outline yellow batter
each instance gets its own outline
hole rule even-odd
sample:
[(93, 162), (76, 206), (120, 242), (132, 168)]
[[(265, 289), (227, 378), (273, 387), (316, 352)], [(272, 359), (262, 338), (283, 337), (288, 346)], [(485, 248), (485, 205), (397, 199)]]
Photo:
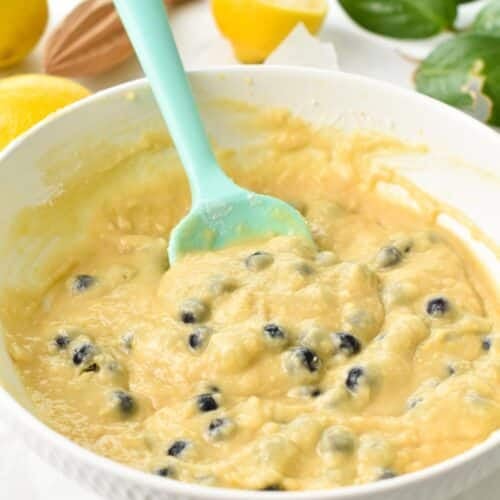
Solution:
[(460, 453), (487, 438), (500, 424), (500, 344), (495, 335), (500, 310), (498, 296), (479, 265), (459, 241), (435, 225), (437, 205), (421, 195), (412, 207), (383, 197), (376, 180), (390, 175), (371, 161), (388, 152), (403, 151), (405, 146), (376, 134), (315, 131), (283, 114), (275, 115), (267, 127), (268, 142), (257, 150), (221, 153), (220, 158), (230, 175), (241, 185), (294, 203), (308, 220), (318, 246), (316, 251), (297, 239), (282, 237), (210, 253), (190, 255), (169, 269), (166, 254), (168, 233), (190, 205), (187, 184), (171, 148), (153, 140), (92, 182), (77, 184), (52, 203), (25, 214), (17, 229), (20, 234), (37, 226), (63, 224), (60, 213), (86, 212), (86, 237), (54, 264), (53, 281), (42, 291), (11, 291), (2, 298), (2, 319), (8, 330), (8, 347), (40, 416), (49, 425), (92, 451), (146, 471), (179, 480), (236, 488), (279, 490), (330, 488), (379, 480), (414, 471)]

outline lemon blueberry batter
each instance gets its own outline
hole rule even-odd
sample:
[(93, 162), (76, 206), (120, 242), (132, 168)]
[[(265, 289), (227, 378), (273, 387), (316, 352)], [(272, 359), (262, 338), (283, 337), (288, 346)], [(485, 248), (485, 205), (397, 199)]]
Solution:
[[(188, 186), (174, 156), (159, 145), (141, 149), (107, 173), (103, 187), (79, 186), (75, 198), (86, 200), (89, 217), (86, 240), (68, 255), (68, 264), (41, 293), (6, 295), (2, 302), (2, 318), (8, 330), (9, 349), (40, 417), (56, 430), (97, 453), (161, 476), (209, 485), (260, 490), (293, 490), (331, 488), (386, 479), (422, 468), (460, 453), (485, 439), (500, 426), (500, 342), (494, 332), (498, 329), (499, 299), (480, 266), (458, 239), (437, 226), (430, 199), (419, 210), (386, 197), (376, 188), (374, 156), (403, 148), (401, 144), (373, 133), (346, 134), (317, 132), (283, 115), (259, 154), (225, 152), (220, 159), (231, 176), (241, 185), (293, 202), (309, 222), (317, 248), (292, 237), (280, 237), (214, 252), (188, 255), (169, 269), (166, 254), (168, 233), (189, 206)], [(71, 205), (71, 191), (39, 211), (40, 220)], [(169, 170), (160, 168), (158, 162), (174, 163)]]

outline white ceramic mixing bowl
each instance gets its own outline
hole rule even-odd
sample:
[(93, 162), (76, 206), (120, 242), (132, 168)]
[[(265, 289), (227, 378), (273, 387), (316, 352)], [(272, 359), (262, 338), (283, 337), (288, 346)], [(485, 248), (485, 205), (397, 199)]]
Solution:
[[(286, 108), (316, 124), (334, 124), (342, 128), (374, 128), (408, 140), (428, 144), (433, 154), (411, 162), (400, 162), (397, 169), (438, 198), (463, 211), (496, 243), (500, 243), (500, 136), (467, 116), (428, 98), (381, 83), (352, 75), (314, 70), (271, 67), (235, 67), (193, 72), (190, 77), (210, 133), (220, 145), (235, 147), (249, 140), (241, 126), (241, 115), (249, 109), (220, 105), (220, 99), (241, 101), (259, 106)], [(14, 249), (5, 245), (11, 222), (22, 209), (48, 200), (63, 189), (66, 182), (85, 172), (87, 158), (107, 149), (119, 149), (139, 140), (145, 131), (164, 129), (145, 80), (136, 81), (102, 92), (55, 114), (8, 147), (0, 156), (0, 287), (11, 286), (34, 279), (46, 256), (57, 242), (53, 235), (50, 241), (25, 241)], [(383, 482), (328, 491), (294, 493), (250, 492), (218, 489), (183, 483), (146, 474), (115, 463), (81, 448), (47, 427), (35, 418), (4, 345), (3, 329), (0, 324), (0, 378), (5, 388), (0, 390), (0, 416), (42, 457), (67, 474), (109, 499), (156, 499), (239, 500), (257, 498), (320, 500), (446, 500), (500, 468), (500, 434), (496, 434), (477, 447), (453, 459), (421, 471)], [(468, 240), (500, 283), (500, 268), (498, 257), (470, 239), (468, 232), (446, 216), (442, 222), (454, 227)], [(47, 174), (48, 163), (59, 170), (56, 177)]]

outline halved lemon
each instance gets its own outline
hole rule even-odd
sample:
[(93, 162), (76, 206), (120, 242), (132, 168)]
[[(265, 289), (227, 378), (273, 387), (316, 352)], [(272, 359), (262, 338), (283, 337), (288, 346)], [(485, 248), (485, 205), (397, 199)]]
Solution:
[(281, 42), (299, 22), (303, 23), (311, 34), (317, 34), (327, 13), (327, 0), (212, 0), (212, 11), (217, 24), (222, 34), (231, 41), (236, 57), (243, 63), (256, 63), (264, 61), (267, 57)]

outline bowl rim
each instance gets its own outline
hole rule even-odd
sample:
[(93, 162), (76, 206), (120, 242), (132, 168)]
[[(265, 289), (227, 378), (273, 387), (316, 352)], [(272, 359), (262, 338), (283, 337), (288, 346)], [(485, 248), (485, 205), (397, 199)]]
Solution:
[[(344, 500), (377, 493), (387, 493), (417, 485), (440, 475), (445, 472), (468, 465), (480, 456), (500, 446), (500, 431), (494, 431), (487, 439), (462, 453), (426, 468), (387, 480), (364, 484), (330, 489), (310, 490), (295, 492), (271, 492), (207, 486), (165, 478), (130, 467), (97, 454), (81, 446), (55, 431), (16, 401), (0, 384), (0, 407), (5, 408), (10, 416), (6, 419), (7, 426), (11, 426), (15, 420), (30, 430), (32, 436), (36, 435), (66, 454), (90, 466), (98, 468), (107, 474), (126, 481), (132, 480), (135, 484), (178, 495), (195, 495), (201, 498), (217, 500), (250, 500), (256, 498), (281, 498), (289, 500)], [(375, 92), (388, 92), (412, 101), (433, 106), (437, 112), (444, 113), (450, 119), (460, 121), (474, 127), (481, 133), (498, 142), (500, 152), (500, 136), (491, 128), (463, 112), (427, 96), (393, 84), (354, 74), (306, 67), (245, 65), (247, 66), (215, 66), (190, 70), (187, 74), (197, 76), (233, 73), (266, 73), (287, 74), (292, 78), (306, 75), (311, 78), (364, 86)], [(11, 142), (0, 154), (0, 169), (6, 159), (40, 131), (66, 115), (72, 114), (90, 104), (124, 93), (150, 89), (146, 78), (140, 78), (96, 92), (50, 115)]]

